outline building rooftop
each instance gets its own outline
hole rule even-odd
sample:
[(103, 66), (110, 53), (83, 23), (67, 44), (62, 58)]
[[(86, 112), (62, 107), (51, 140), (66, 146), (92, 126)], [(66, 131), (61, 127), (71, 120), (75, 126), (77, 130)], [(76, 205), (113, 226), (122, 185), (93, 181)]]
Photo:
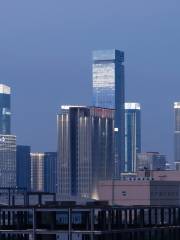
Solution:
[(11, 88), (9, 86), (2, 84), (0, 84), (0, 93), (3, 94), (11, 94)]
[(141, 107), (140, 103), (135, 102), (137, 103), (133, 102), (126, 102), (125, 105), (125, 109), (129, 110), (133, 109), (131, 110), (140, 110), (141, 108)]
[(180, 108), (180, 102), (174, 102), (174, 109)]
[(75, 105), (63, 105), (62, 104), (61, 109), (66, 110), (70, 109), (71, 108), (87, 108), (87, 106)]

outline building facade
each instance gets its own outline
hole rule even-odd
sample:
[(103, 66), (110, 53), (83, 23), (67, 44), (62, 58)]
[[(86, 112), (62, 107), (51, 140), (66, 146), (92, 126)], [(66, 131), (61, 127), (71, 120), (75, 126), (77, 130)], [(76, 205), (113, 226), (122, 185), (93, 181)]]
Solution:
[[(58, 181), (58, 192), (65, 196), (74, 196), (78, 194), (78, 172), (79, 162), (85, 162), (85, 163), (82, 169), (82, 174), (86, 175), (88, 180), (83, 183), (86, 187), (86, 193), (90, 192), (90, 188), (89, 179), (91, 178), (90, 173), (90, 163), (91, 149), (90, 128), (89, 109), (83, 106), (79, 107), (75, 106), (61, 106), (61, 112), (58, 116), (58, 150), (57, 148), (58, 156), (58, 168), (57, 166), (58, 171), (57, 175)], [(81, 185), (81, 189), (85, 186)], [(87, 147), (85, 150), (85, 146)]]
[(17, 186), (16, 179), (16, 136), (12, 135), (4, 135), (0, 134), (0, 187), (15, 187)]
[(55, 152), (45, 152), (41, 153), (37, 152), (39, 153), (31, 153), (31, 190), (34, 191), (42, 191), (51, 193), (55, 193), (56, 191), (57, 177), (57, 153)]
[(156, 205), (161, 206), (166, 205), (164, 206), (180, 205), (180, 181), (166, 180), (155, 180), (149, 177), (140, 178), (128, 180), (120, 180), (100, 181), (98, 189), (98, 199), (102, 201), (107, 201), (111, 204), (115, 205), (128, 206), (137, 206), (135, 205), (141, 206), (145, 205), (146, 206), (152, 206)]
[(161, 154), (158, 152), (146, 152), (144, 153), (138, 153), (137, 156), (137, 170), (146, 170), (144, 169), (151, 170), (166, 170), (166, 156)]
[(17, 178), (17, 186), (21, 188), (26, 188), (29, 192), (31, 188), (31, 158), (30, 154), (31, 150), (30, 146), (17, 145), (16, 160)]
[(97, 186), (99, 181), (103, 179), (112, 179), (114, 176), (115, 163), (114, 162), (114, 153), (115, 149), (114, 148), (114, 110), (110, 109), (92, 107), (90, 108), (91, 128), (92, 156), (92, 186), (93, 186), (91, 198), (95, 196), (97, 192)]
[(65, 196), (78, 196), (88, 198), (95, 194), (97, 182), (100, 179), (107, 179), (112, 178), (114, 169), (114, 110), (109, 109), (79, 106), (61, 106), (61, 112), (58, 116), (58, 174), (57, 172), (58, 180), (58, 192)]
[(141, 108), (139, 103), (125, 103), (125, 172), (134, 172), (136, 171), (137, 159), (137, 153), (140, 153), (141, 151)]
[(10, 135), (11, 133), (11, 91), (10, 87), (7, 86), (3, 84), (0, 84), (0, 134), (6, 135)]
[(180, 170), (180, 102), (175, 102), (174, 105), (174, 160), (176, 168), (176, 169)]
[(49, 192), (54, 193), (58, 190), (56, 189), (57, 187), (57, 152), (45, 152), (44, 155), (44, 174), (45, 188), (45, 192)]
[(124, 52), (117, 50), (104, 50), (100, 51), (94, 51), (93, 54), (93, 106), (98, 107), (106, 108), (115, 109), (115, 157), (114, 159), (116, 168), (115, 175), (117, 177), (121, 174), (119, 173), (124, 171), (125, 165), (124, 159), (125, 155), (125, 143), (124, 123), (125, 125), (124, 118), (124, 64), (123, 66), (124, 58)]
[(40, 192), (44, 191), (45, 186), (44, 177), (44, 153), (40, 153), (38, 152), (36, 153), (31, 153), (31, 190), (34, 191), (40, 191)]

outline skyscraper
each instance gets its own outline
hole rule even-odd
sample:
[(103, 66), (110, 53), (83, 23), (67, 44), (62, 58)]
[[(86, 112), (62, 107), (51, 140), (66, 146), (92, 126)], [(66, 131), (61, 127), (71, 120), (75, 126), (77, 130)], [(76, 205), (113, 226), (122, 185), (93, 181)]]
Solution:
[(0, 187), (15, 187), (17, 186), (16, 177), (17, 173), (16, 172), (16, 136), (12, 135), (10, 135), (11, 133), (11, 88), (3, 84), (0, 84)]
[(125, 103), (125, 172), (134, 172), (136, 171), (137, 153), (140, 153), (141, 151), (141, 115), (140, 104), (138, 103)]
[(38, 191), (53, 192), (51, 193), (56, 192), (57, 176), (57, 153), (55, 152), (44, 152), (40, 153), (39, 152), (35, 153), (31, 153), (31, 190), (34, 191)]
[[(90, 113), (89, 109), (83, 106), (62, 106), (60, 115), (58, 115), (58, 174), (57, 172), (58, 179), (58, 192), (65, 196), (75, 196), (79, 194), (78, 185), (81, 189), (83, 188), (84, 195), (89, 194), (92, 182), (91, 169), (91, 140), (90, 117), (89, 119)], [(86, 176), (86, 178), (82, 184), (78, 177), (79, 174)]]
[(31, 159), (30, 152), (31, 150), (30, 146), (26, 146), (18, 145), (17, 148), (16, 160), (17, 178), (17, 186), (22, 188), (26, 188), (29, 192), (31, 188)]
[(113, 175), (114, 165), (114, 135), (114, 110), (101, 108), (80, 106), (61, 106), (61, 112), (58, 116), (58, 191), (61, 195), (68, 196), (78, 196), (87, 198), (92, 196), (95, 192), (97, 183), (100, 179), (111, 179)]
[(45, 192), (56, 192), (57, 176), (57, 152), (45, 152), (44, 155), (44, 176), (45, 188)]
[(114, 150), (115, 152), (114, 145), (114, 110), (105, 108), (92, 107), (90, 108), (91, 126), (91, 131), (92, 153), (92, 197), (96, 196), (97, 192), (97, 186), (99, 181), (101, 180), (108, 179), (112, 179), (114, 176)]
[(166, 168), (166, 156), (161, 154), (158, 152), (146, 152), (144, 153), (138, 153), (137, 156), (137, 170), (165, 170)]
[(9, 135), (11, 132), (11, 101), (10, 103), (11, 95), (11, 91), (10, 87), (7, 86), (3, 84), (0, 84), (0, 134)]
[(12, 135), (4, 135), (0, 134), (0, 187), (15, 187), (17, 186), (16, 179), (16, 136)]
[(177, 170), (180, 170), (180, 102), (174, 102), (174, 160), (176, 167)]
[(34, 191), (44, 191), (45, 182), (44, 181), (44, 153), (41, 153), (37, 152), (35, 153), (31, 153), (31, 190)]
[(124, 52), (117, 50), (101, 50), (93, 52), (93, 106), (107, 108), (115, 109), (115, 158), (114, 157), (115, 165), (115, 175), (118, 176), (120, 175), (120, 172), (124, 171), (125, 165), (124, 156), (125, 158), (125, 139), (124, 126), (125, 122), (124, 113), (124, 64), (123, 66), (124, 58)]

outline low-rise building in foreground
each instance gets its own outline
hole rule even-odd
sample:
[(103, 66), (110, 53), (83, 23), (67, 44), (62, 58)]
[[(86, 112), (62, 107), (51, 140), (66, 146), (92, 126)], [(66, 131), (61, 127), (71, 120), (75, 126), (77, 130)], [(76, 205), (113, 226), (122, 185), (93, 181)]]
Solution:
[(115, 180), (103, 181), (99, 182), (97, 197), (100, 200), (105, 200), (112, 204), (121, 205), (165, 205), (180, 205), (180, 175), (178, 171), (141, 171), (136, 174), (138, 175), (132, 174), (128, 177), (127, 175), (120, 180)]

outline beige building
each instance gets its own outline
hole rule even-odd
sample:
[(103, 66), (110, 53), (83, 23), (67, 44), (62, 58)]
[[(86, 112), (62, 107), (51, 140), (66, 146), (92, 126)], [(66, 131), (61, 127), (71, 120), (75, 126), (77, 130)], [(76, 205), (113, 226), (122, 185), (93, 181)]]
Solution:
[(176, 171), (151, 171), (148, 173), (143, 171), (138, 173), (135, 175), (131, 175), (127, 176), (122, 180), (117, 180), (103, 181), (99, 182), (97, 197), (100, 200), (108, 200), (111, 204), (124, 205), (128, 206), (129, 205), (180, 205), (180, 172)]
[(44, 159), (44, 153), (40, 153), (39, 152), (35, 153), (31, 153), (31, 190), (34, 191), (44, 191)]
[(148, 170), (144, 171), (138, 171), (135, 173), (123, 173), (121, 174), (121, 178), (124, 180), (146, 180), (144, 179), (151, 180), (158, 180), (175, 181), (180, 181), (180, 171), (171, 170), (153, 171)]

